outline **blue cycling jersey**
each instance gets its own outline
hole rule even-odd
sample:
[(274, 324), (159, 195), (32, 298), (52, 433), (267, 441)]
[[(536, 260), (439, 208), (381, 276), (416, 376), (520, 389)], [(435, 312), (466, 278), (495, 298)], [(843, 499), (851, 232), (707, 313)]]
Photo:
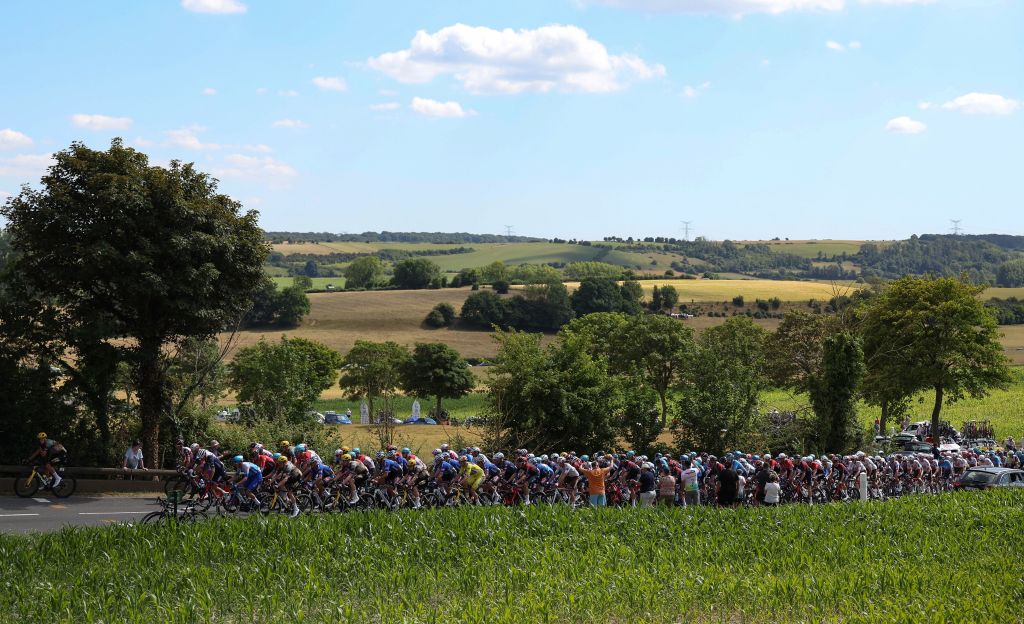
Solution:
[(542, 463), (538, 463), (537, 467), (542, 476), (546, 477), (551, 476), (555, 473), (552, 468), (546, 464)]
[(381, 468), (382, 473), (386, 474), (390, 474), (393, 472), (401, 472), (401, 467), (396, 461), (389, 459), (384, 459)]
[(319, 477), (320, 476), (327, 478), (331, 478), (334, 476), (334, 472), (332, 468), (325, 464), (322, 463), (317, 466), (316, 473)]

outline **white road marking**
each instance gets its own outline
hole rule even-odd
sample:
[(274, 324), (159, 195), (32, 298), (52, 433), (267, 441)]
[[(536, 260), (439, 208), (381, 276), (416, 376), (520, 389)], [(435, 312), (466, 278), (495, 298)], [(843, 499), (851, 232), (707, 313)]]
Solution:
[(50, 504), (51, 502), (50, 500), (43, 498), (33, 498), (32, 500), (37, 501), (35, 502)]
[(79, 512), (78, 516), (79, 515), (110, 515), (133, 514), (139, 514), (148, 513), (145, 511), (113, 511), (111, 512)]
[(16, 513), (12, 514), (0, 514), (0, 517), (15, 517), (34, 516), (38, 516), (41, 514), (35, 513)]

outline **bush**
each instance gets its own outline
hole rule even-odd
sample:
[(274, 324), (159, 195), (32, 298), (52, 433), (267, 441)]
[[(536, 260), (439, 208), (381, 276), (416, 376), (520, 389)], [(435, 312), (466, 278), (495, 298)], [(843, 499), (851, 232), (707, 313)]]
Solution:
[(736, 295), (732, 300), (733, 306), (738, 307), (744, 307), (745, 303), (743, 295)]
[(493, 283), (492, 287), (495, 291), (500, 294), (507, 294), (509, 291), (510, 285), (508, 281), (502, 280), (498, 280)]
[(453, 324), (455, 317), (455, 311), (452, 305), (446, 302), (443, 302), (436, 305), (428, 314), (424, 321), (427, 326), (435, 328), (447, 327)]

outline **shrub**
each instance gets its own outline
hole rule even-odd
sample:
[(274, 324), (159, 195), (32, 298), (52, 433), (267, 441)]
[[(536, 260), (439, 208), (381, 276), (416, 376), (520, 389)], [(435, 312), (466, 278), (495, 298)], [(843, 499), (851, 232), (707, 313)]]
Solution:
[(510, 285), (508, 281), (502, 280), (498, 280), (493, 283), (493, 288), (497, 293), (502, 294), (507, 294), (509, 291)]
[(733, 306), (738, 307), (744, 307), (745, 303), (743, 295), (736, 295), (732, 300)]
[(427, 326), (437, 328), (450, 326), (454, 322), (455, 316), (455, 311), (452, 305), (446, 302), (443, 302), (436, 305), (428, 314), (424, 321)]

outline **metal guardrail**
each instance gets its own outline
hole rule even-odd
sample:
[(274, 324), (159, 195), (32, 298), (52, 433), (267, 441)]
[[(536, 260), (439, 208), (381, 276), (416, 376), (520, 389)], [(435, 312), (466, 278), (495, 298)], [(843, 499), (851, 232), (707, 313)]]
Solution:
[[(101, 467), (70, 466), (64, 469), (69, 473), (77, 477), (138, 480), (152, 480), (164, 477), (173, 477), (177, 475), (177, 471), (160, 469), (141, 470)], [(26, 471), (28, 467), (24, 465), (0, 465), (0, 474), (8, 474), (17, 475)]]

